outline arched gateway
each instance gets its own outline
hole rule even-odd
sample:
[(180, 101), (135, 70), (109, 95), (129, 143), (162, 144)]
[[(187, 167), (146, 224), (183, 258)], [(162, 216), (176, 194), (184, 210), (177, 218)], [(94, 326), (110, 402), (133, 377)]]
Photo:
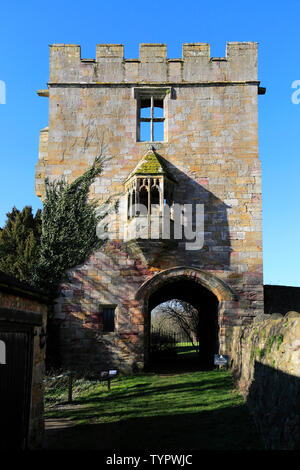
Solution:
[(198, 310), (200, 318), (200, 365), (206, 367), (212, 365), (213, 354), (218, 352), (225, 347), (222, 335), (219, 334), (223, 331), (221, 327), (223, 317), (226, 313), (226, 308), (231, 308), (236, 296), (228, 285), (216, 276), (195, 267), (189, 267), (181, 266), (165, 270), (155, 275), (150, 279), (143, 283), (136, 293), (136, 298), (139, 302), (140, 309), (143, 313), (144, 321), (144, 359), (146, 366), (149, 360), (150, 340), (150, 319), (151, 311), (158, 305), (162, 303), (175, 298), (189, 303)]

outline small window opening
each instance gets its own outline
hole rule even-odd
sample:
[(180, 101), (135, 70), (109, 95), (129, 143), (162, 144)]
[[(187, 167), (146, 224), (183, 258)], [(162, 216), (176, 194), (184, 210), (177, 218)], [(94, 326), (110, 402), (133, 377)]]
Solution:
[(134, 189), (132, 192), (131, 200), (131, 204), (132, 210), (131, 217), (134, 217), (135, 216), (134, 212), (134, 208), (136, 203), (136, 194)]
[(139, 201), (140, 204), (145, 206), (145, 207), (148, 212), (148, 192), (145, 186), (144, 186), (140, 188)]
[(103, 309), (103, 331), (106, 332), (113, 332), (115, 328), (115, 307), (106, 307), (104, 308)]
[(131, 212), (130, 197), (130, 193), (128, 194), (127, 203), (127, 210), (128, 218), (131, 218)]
[(164, 112), (164, 102), (163, 98), (155, 98), (153, 95), (148, 98), (140, 99), (139, 105), (138, 116), (139, 137), (138, 141), (164, 141), (164, 123), (165, 119)]
[(158, 211), (159, 213), (160, 196), (158, 188), (155, 186), (154, 185), (151, 189), (151, 199), (150, 197), (151, 203), (150, 207), (151, 213), (156, 214)]

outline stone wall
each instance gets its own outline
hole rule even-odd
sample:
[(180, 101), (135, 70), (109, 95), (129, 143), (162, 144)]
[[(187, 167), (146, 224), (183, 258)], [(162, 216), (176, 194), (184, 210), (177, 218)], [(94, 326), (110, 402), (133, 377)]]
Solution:
[[(179, 241), (178, 246), (156, 250), (149, 244), (146, 257), (125, 243), (118, 216), (106, 222), (112, 239), (106, 248), (95, 253), (82, 265), (70, 271), (69, 282), (64, 284), (55, 310), (57, 323), (60, 327), (61, 353), (66, 363), (72, 357), (86, 361), (100, 365), (101, 359), (109, 354), (120, 361), (124, 359), (123, 351), (131, 350), (129, 364), (139, 363), (147, 320), (145, 312), (135, 304), (135, 294), (144, 282), (163, 270), (181, 266), (195, 267), (218, 277), (234, 291), (237, 302), (227, 311), (222, 310), (219, 318), (220, 350), (224, 352), (230, 339), (230, 326), (250, 323), (255, 316), (263, 311), (262, 256), (261, 170), (258, 155), (258, 131), (257, 102), (260, 91), (257, 75), (257, 43), (228, 43), (226, 58), (210, 58), (208, 44), (183, 44), (182, 59), (167, 59), (166, 45), (141, 44), (139, 59), (125, 59), (122, 45), (97, 45), (95, 60), (81, 58), (79, 45), (54, 45), (50, 47), (50, 78), (47, 90), (38, 92), (42, 96), (49, 96), (49, 126), (41, 130), (39, 159), (36, 170), (36, 192), (42, 199), (44, 194), (44, 177), (53, 180), (63, 177), (70, 182), (83, 173), (100, 153), (113, 157), (106, 164), (102, 174), (91, 186), (91, 197), (100, 203), (119, 193), (123, 198), (125, 180), (152, 146), (164, 161), (169, 174), (177, 181), (173, 202), (180, 204), (202, 204), (204, 208), (204, 247), (196, 250), (185, 250), (185, 244)], [(166, 89), (165, 110), (165, 133), (163, 142), (139, 142), (137, 138), (137, 103), (136, 94), (145, 89)], [(102, 335), (100, 322), (97, 326), (101, 305), (108, 303), (116, 304), (116, 332), (111, 335)], [(126, 334), (126, 348), (120, 346), (119, 337)], [(108, 339), (110, 347), (102, 346)]]
[(234, 327), (233, 338), (230, 357), (232, 370), (238, 386), (244, 395), (251, 412), (260, 431), (266, 448), (271, 449), (300, 449), (300, 313), (290, 311), (284, 317), (279, 314), (271, 315), (260, 315), (250, 327)]

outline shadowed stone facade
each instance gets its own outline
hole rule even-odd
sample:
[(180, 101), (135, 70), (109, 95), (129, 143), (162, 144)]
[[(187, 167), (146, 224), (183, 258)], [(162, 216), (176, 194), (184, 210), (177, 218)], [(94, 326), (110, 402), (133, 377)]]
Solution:
[[(95, 59), (82, 59), (79, 45), (50, 45), (50, 77), (47, 90), (38, 90), (39, 96), (49, 96), (49, 126), (41, 131), (39, 159), (36, 170), (36, 194), (43, 198), (45, 176), (51, 180), (63, 177), (70, 182), (83, 173), (100, 153), (112, 157), (106, 164), (102, 174), (91, 186), (91, 197), (103, 203), (110, 196), (121, 194), (120, 200), (126, 203), (143, 187), (158, 186), (160, 209), (163, 210), (164, 198), (171, 197), (174, 204), (202, 205), (204, 209), (204, 243), (201, 249), (187, 248), (185, 239), (163, 240), (161, 235), (144, 240), (124, 236), (129, 223), (135, 223), (137, 219), (126, 217), (125, 230), (118, 214), (108, 218), (109, 241), (82, 265), (68, 271), (69, 282), (63, 282), (55, 308), (58, 347), (64, 364), (74, 368), (117, 366), (124, 370), (141, 369), (148, 357), (150, 309), (154, 307), (155, 288), (163, 291), (164, 286), (174, 285), (174, 297), (182, 291), (183, 301), (185, 281), (194, 288), (197, 306), (201, 305), (201, 292), (205, 288), (216, 297), (218, 305), (215, 326), (218, 338), (215, 348), (224, 353), (230, 349), (232, 326), (250, 324), (255, 316), (263, 312), (261, 177), (260, 162), (258, 156), (258, 128), (257, 105), (258, 95), (264, 92), (257, 79), (257, 43), (227, 43), (226, 58), (210, 58), (209, 44), (183, 44), (183, 59), (167, 59), (166, 46), (161, 44), (140, 44), (140, 59), (124, 59), (123, 45), (97, 45)], [(159, 141), (139, 142), (139, 116), (141, 103), (150, 98), (163, 103), (164, 134)], [(113, 332), (103, 332), (104, 312), (106, 307), (115, 308), (115, 327)]]
[(36, 449), (42, 447), (44, 434), (44, 386), (45, 364), (45, 334), (47, 327), (47, 319), (48, 307), (51, 300), (40, 291), (0, 271), (0, 343), (5, 344), (6, 361), (2, 362), (0, 356), (1, 388), (1, 401), (0, 408), (1, 422), (3, 429), (0, 444), (0, 450), (7, 450)]

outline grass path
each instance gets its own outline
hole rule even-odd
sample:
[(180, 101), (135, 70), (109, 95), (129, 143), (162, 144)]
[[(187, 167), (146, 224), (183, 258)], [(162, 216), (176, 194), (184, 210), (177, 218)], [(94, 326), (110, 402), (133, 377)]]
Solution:
[[(46, 406), (46, 418), (74, 424), (74, 426), (47, 430), (47, 447), (55, 449), (117, 449), (121, 450), (138, 449), (174, 449), (178, 450), (191, 449), (259, 449), (260, 445), (255, 429), (242, 398), (234, 389), (230, 373), (226, 371), (216, 371), (198, 372), (168, 375), (146, 374), (118, 378), (112, 381), (112, 390), (108, 392), (105, 384), (91, 382), (83, 387), (78, 384), (74, 404), (66, 406)], [(46, 398), (49, 400), (57, 397), (57, 388), (47, 391)]]

